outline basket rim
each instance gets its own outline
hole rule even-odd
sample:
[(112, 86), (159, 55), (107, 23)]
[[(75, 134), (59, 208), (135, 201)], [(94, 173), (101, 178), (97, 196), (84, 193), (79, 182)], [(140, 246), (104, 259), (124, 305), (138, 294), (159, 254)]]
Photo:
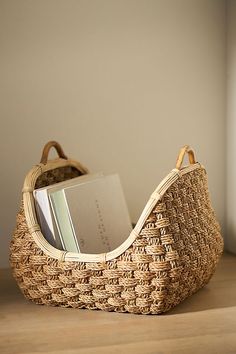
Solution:
[(128, 249), (139, 235), (146, 220), (157, 203), (165, 193), (168, 188), (178, 179), (185, 174), (197, 169), (206, 169), (203, 165), (198, 162), (185, 166), (181, 167), (181, 169), (174, 168), (164, 177), (150, 196), (142, 211), (137, 223), (124, 242), (110, 252), (97, 254), (81, 253), (76, 253), (57, 249), (46, 240), (42, 233), (37, 219), (33, 193), (36, 181), (39, 176), (45, 172), (56, 168), (70, 166), (74, 167), (84, 174), (88, 174), (88, 169), (75, 160), (58, 158), (57, 159), (51, 160), (46, 164), (40, 163), (32, 167), (26, 176), (25, 179), (22, 192), (23, 194), (23, 204), (28, 230), (33, 239), (39, 248), (49, 257), (63, 261), (88, 262), (105, 262), (113, 259), (119, 256)]

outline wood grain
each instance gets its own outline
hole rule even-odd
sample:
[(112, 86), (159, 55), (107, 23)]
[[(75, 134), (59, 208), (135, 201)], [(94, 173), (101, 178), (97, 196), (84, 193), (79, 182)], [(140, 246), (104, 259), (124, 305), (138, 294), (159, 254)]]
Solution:
[(236, 257), (226, 253), (221, 260), (216, 272), (211, 281), (207, 286), (169, 312), (163, 315), (137, 315), (109, 312), (50, 307), (37, 305), (25, 300), (19, 291), (9, 269), (0, 270), (1, 287), (0, 298), (0, 354), (43, 353), (53, 354), (76, 353), (162, 353), (189, 353), (217, 353), (221, 354), (236, 353)]

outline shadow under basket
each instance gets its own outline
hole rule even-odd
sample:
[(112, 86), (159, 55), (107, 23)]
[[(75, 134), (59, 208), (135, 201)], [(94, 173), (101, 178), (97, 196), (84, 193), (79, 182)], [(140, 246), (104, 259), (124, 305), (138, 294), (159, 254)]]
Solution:
[[(49, 244), (42, 234), (36, 216), (33, 193), (34, 189), (56, 183), (88, 173), (87, 169), (78, 162), (67, 158), (58, 142), (52, 141), (45, 145), (40, 163), (32, 168), (26, 177), (23, 189), (23, 201), (17, 217), (17, 223), (10, 246), (10, 262), (14, 276), (24, 296), (38, 304), (67, 307), (94, 309), (141, 314), (158, 314), (168, 311), (208, 283), (214, 272), (223, 250), (223, 241), (220, 231), (220, 227), (210, 201), (206, 171), (200, 163), (196, 162), (193, 150), (186, 145), (181, 149), (174, 169), (164, 178), (150, 197), (136, 225), (124, 243), (114, 250), (103, 254), (91, 254), (75, 253), (58, 250)], [(49, 150), (53, 146), (57, 151), (60, 158), (48, 160)], [(185, 152), (189, 157), (189, 165), (182, 167)]]

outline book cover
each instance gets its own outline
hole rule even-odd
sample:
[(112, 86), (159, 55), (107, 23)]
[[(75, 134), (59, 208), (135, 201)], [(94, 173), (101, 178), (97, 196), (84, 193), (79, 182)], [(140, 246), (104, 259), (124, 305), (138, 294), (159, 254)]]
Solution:
[(34, 194), (36, 210), (37, 217), (41, 228), (42, 233), (48, 242), (53, 246), (57, 248), (62, 250), (64, 249), (59, 236), (57, 228), (52, 212), (48, 198), (47, 189), (41, 189), (39, 190), (34, 190)]
[(80, 252), (79, 244), (74, 234), (73, 226), (71, 224), (68, 207), (65, 196), (64, 190), (59, 190), (49, 194), (49, 198), (59, 234), (61, 243), (63, 245), (63, 249), (72, 252)]
[[(84, 253), (98, 253), (109, 252), (117, 247), (126, 240), (132, 230), (132, 226), (129, 215), (119, 176), (116, 174), (106, 176), (70, 187), (64, 188), (64, 193), (66, 200), (72, 227), (74, 235), (77, 239), (80, 251)], [(63, 239), (68, 236), (65, 230), (65, 235), (63, 235)]]

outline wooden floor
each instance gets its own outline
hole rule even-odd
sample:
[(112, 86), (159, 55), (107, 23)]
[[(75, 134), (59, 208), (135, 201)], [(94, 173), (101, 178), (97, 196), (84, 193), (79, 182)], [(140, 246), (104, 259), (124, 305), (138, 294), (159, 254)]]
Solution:
[(9, 270), (0, 270), (0, 354), (43, 353), (51, 354), (76, 353), (127, 353), (160, 353), (165, 354), (186, 353), (190, 354), (195, 353), (215, 353), (219, 354), (236, 353), (236, 257), (226, 253), (222, 259), (214, 276), (208, 285), (183, 303), (164, 315), (137, 315), (97, 311), (62, 308), (58, 308), (36, 305), (24, 299), (12, 278)]

